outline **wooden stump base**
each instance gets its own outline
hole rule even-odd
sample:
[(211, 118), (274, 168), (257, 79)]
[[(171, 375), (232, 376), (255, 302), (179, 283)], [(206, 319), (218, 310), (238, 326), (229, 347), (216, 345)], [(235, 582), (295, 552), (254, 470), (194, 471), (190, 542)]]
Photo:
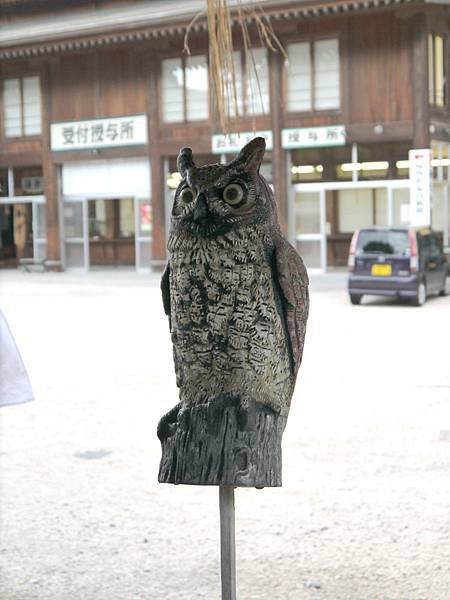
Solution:
[(158, 427), (158, 434), (162, 447), (162, 455), (158, 478), (161, 483), (247, 487), (278, 487), (282, 485), (282, 472), (281, 441), (286, 422), (286, 417), (281, 416), (262, 404), (255, 403), (245, 410), (240, 409), (238, 398), (220, 397), (208, 403), (190, 407), (176, 406), (162, 418)]

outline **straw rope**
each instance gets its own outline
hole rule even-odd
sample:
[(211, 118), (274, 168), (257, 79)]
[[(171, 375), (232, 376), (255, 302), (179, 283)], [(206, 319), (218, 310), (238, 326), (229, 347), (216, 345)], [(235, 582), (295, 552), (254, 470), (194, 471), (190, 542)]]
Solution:
[[(229, 132), (232, 115), (240, 116), (236, 72), (234, 58), (234, 50), (232, 30), (232, 20), (228, 0), (206, 0), (206, 12), (209, 40), (209, 75), (212, 92), (212, 98), (223, 134)], [(254, 115), (254, 99), (256, 95), (252, 85), (255, 78), (260, 102), (263, 107), (262, 92), (252, 48), (251, 39), (248, 26), (249, 21), (255, 23), (261, 46), (273, 52), (281, 52), (286, 59), (286, 53), (273, 28), (269, 18), (259, 5), (244, 6), (241, 0), (237, 0), (233, 17), (237, 20), (241, 30), (252, 101), (252, 111)], [(190, 54), (188, 39), (191, 30), (196, 21), (206, 15), (204, 11), (194, 17), (187, 29), (184, 42), (184, 51)], [(252, 70), (253, 78), (248, 73), (250, 64)]]

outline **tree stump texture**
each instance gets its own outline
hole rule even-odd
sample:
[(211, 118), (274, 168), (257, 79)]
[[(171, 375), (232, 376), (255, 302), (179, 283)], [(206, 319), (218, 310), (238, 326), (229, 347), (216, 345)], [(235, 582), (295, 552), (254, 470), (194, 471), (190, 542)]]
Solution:
[(250, 487), (277, 487), (282, 485), (282, 469), (281, 446), (282, 436), (286, 423), (286, 417), (277, 414), (270, 408), (257, 402), (245, 409), (241, 409), (238, 398), (222, 397), (206, 403), (188, 407), (176, 406), (160, 420), (158, 434), (162, 447), (162, 455), (158, 479), (162, 483)]

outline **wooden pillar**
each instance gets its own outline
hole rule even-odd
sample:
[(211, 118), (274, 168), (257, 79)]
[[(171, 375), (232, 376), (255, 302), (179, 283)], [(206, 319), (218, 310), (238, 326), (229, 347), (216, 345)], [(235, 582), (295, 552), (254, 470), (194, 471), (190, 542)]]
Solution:
[(427, 27), (427, 20), (425, 14), (418, 14), (413, 17), (413, 83), (413, 148), (426, 148), (430, 147), (430, 134), (429, 130), (430, 122), (429, 102), (428, 93), (428, 50)]
[(164, 167), (159, 145), (159, 87), (158, 83), (159, 75), (159, 62), (156, 53), (152, 52), (147, 55), (147, 61), (149, 76), (147, 88), (148, 141), (148, 147), (151, 177), (151, 193), (153, 229), (152, 238), (152, 259), (151, 263), (153, 268), (161, 268), (166, 260), (165, 204), (165, 194)]
[(287, 178), (286, 152), (281, 145), (281, 131), (283, 126), (282, 83), (283, 55), (279, 52), (269, 52), (270, 97), (271, 115), (271, 122), (273, 134), (273, 141), (272, 160), (274, 193), (278, 208), (278, 212), (281, 229), (287, 236), (288, 233), (288, 201)]
[(164, 160), (162, 156), (155, 152), (151, 157), (152, 189), (153, 232), (152, 243), (152, 266), (156, 269), (160, 268), (165, 264), (167, 254), (166, 247), (165, 209), (165, 189), (166, 183), (165, 179)]
[(42, 122), (42, 133), (41, 137), (42, 149), (42, 162), (44, 189), (44, 193), (46, 197), (47, 253), (47, 267), (53, 270), (62, 270), (61, 255), (61, 246), (59, 216), (59, 186), (58, 167), (53, 163), (50, 145), (51, 101), (51, 68), (49, 64), (45, 64), (41, 71)]

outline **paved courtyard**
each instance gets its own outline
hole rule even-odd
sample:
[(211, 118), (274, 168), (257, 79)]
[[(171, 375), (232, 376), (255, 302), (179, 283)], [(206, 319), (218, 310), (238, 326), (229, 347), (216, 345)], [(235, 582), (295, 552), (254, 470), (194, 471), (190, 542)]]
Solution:
[[(88, 275), (8, 272), (0, 272), (0, 307), (7, 317), (28, 368), (36, 396), (36, 402), (0, 409), (1, 433), (0, 599), (7, 600), (214, 600), (220, 599), (218, 493), (216, 488), (160, 485), (156, 482), (160, 448), (155, 433), (158, 418), (177, 402), (168, 328), (161, 304), (157, 277), (117, 271), (92, 273)], [(431, 298), (421, 309), (390, 300), (365, 299), (361, 307), (349, 305), (342, 274), (313, 280), (310, 317), (304, 357), (284, 441), (283, 489), (236, 490), (237, 529), (238, 600), (449, 600), (450, 591), (450, 298)]]

